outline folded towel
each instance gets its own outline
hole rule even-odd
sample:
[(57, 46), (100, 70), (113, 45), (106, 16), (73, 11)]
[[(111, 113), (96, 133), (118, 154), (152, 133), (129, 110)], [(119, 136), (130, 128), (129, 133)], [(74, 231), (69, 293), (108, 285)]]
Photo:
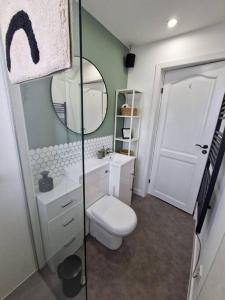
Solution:
[(70, 50), (69, 25), (69, 13), (68, 0), (6, 0), (0, 0), (0, 22), (2, 37), (9, 76), (12, 83), (17, 83), (41, 77), (63, 69), (71, 67)]

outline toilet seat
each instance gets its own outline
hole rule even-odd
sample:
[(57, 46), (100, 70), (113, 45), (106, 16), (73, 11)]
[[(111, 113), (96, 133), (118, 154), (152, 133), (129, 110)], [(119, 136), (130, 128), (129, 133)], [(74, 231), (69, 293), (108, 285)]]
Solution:
[(97, 201), (86, 210), (88, 217), (92, 219), (102, 227), (109, 232), (118, 236), (125, 236), (130, 234), (135, 228), (137, 224), (137, 217), (133, 209), (118, 199), (112, 196), (106, 195)]

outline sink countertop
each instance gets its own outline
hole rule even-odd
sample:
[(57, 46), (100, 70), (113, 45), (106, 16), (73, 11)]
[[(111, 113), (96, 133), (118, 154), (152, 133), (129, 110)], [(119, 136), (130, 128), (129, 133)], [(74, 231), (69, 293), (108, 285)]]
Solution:
[(81, 184), (75, 182), (63, 176), (58, 182), (56, 180), (55, 184), (56, 184), (52, 190), (48, 192), (43, 192), (45, 193), (40, 192), (37, 194), (37, 198), (44, 203), (47, 204), (69, 193), (81, 187)]
[(108, 154), (105, 158), (102, 159), (105, 160), (109, 161), (110, 164), (115, 166), (120, 167), (123, 165), (124, 165), (132, 160), (135, 160), (135, 157), (134, 156), (130, 156), (117, 153), (113, 152), (115, 153)]
[[(38, 199), (43, 202), (48, 203), (57, 199), (81, 187), (80, 180), (81, 175), (82, 177), (82, 161), (81, 161), (69, 167), (65, 168), (65, 175), (60, 178), (62, 179), (54, 181), (54, 187), (51, 191), (43, 193), (38, 193), (37, 196)], [(117, 153), (113, 153), (108, 155), (102, 159), (93, 158), (89, 159), (86, 159), (84, 163), (85, 167), (85, 174), (90, 173), (97, 169), (107, 165), (112, 166), (120, 167), (131, 161), (136, 158), (132, 156), (128, 156)]]

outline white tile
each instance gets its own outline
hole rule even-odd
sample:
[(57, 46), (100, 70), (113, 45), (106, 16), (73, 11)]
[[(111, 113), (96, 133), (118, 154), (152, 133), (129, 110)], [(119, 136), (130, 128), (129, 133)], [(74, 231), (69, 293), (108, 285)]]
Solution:
[[(29, 154), (34, 178), (34, 183), (36, 188), (38, 185), (38, 179), (41, 177), (39, 173), (43, 170), (50, 170), (50, 175), (54, 178), (63, 174), (65, 166), (68, 166), (77, 162), (82, 159), (82, 143), (80, 139), (79, 141), (73, 142), (41, 148), (31, 149)], [(84, 142), (85, 158), (95, 158), (97, 155), (97, 151), (103, 147), (108, 148), (112, 148), (113, 136), (108, 136), (86, 140)]]

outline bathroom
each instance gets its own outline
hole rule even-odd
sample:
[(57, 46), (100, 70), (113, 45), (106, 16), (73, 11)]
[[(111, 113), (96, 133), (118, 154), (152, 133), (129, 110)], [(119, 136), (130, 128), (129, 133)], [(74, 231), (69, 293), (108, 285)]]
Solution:
[(225, 296), (225, 225), (224, 221), (225, 203), (225, 164), (223, 157), (225, 150), (224, 118), (225, 106), (225, 0), (182, 1), (172, 0), (147, 1), (59, 0), (22, 1), (2, 0), (0, 12), (0, 105), (0, 131), (3, 141), (1, 145), (0, 192), (1, 199), (0, 224), (0, 299), (99, 300), (153, 299), (158, 300), (222, 300)]

